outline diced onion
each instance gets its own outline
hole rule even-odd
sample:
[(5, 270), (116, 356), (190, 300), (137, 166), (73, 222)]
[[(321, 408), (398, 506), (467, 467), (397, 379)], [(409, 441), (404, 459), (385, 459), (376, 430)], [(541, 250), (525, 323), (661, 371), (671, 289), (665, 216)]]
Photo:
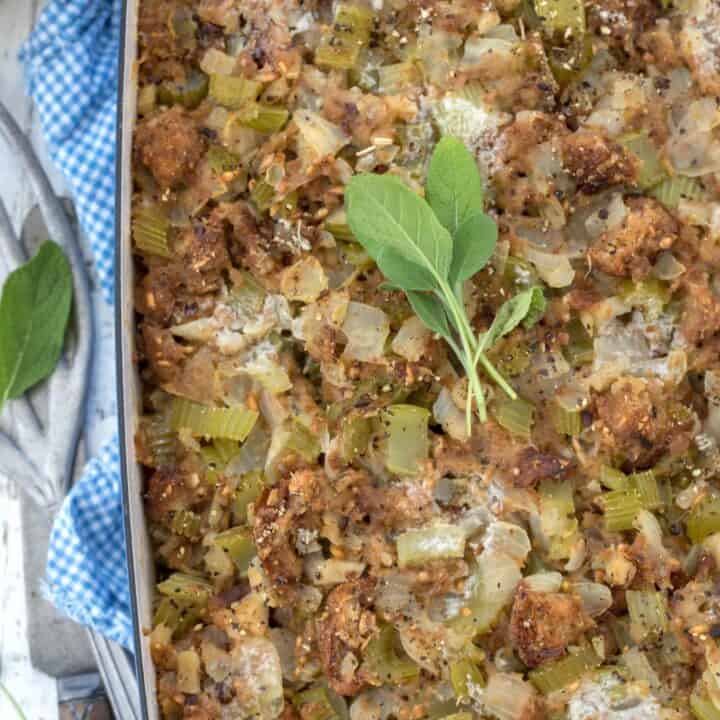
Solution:
[(306, 109), (299, 109), (293, 115), (293, 119), (299, 130), (300, 134), (312, 156), (312, 160), (316, 161), (328, 157), (332, 157), (349, 142), (350, 138), (337, 126), (327, 120), (317, 113)]
[(396, 540), (398, 557), (398, 564), (401, 568), (422, 565), (433, 560), (451, 558), (462, 558), (464, 551), (466, 538), (464, 530), (454, 525), (440, 523), (427, 528), (409, 530), (398, 536)]
[(210, 48), (205, 54), (200, 62), (200, 67), (202, 71), (208, 75), (216, 74), (221, 75), (231, 75), (233, 72), (237, 63), (237, 58), (227, 54), (215, 48)]
[(573, 585), (573, 590), (580, 596), (585, 612), (591, 617), (597, 617), (607, 611), (611, 606), (613, 602), (612, 594), (609, 588), (605, 585), (599, 583), (589, 582), (578, 582)]
[(503, 553), (514, 559), (521, 568), (524, 564), (531, 550), (531, 543), (526, 531), (518, 525), (503, 521), (496, 521), (489, 526), (483, 539), (484, 547), (486, 551)]
[(453, 400), (452, 394), (447, 388), (443, 388), (433, 406), (433, 415), (435, 419), (443, 428), (446, 433), (452, 438), (461, 442), (465, 442), (468, 438), (467, 428), (465, 415), (457, 406)]
[(523, 584), (529, 591), (551, 593), (559, 591), (563, 581), (563, 575), (556, 571), (534, 573), (523, 578)]
[(318, 259), (313, 256), (307, 256), (283, 270), (280, 279), (280, 285), (282, 293), (288, 300), (306, 303), (311, 303), (318, 299), (320, 295), (328, 289), (328, 278)]
[(534, 265), (541, 278), (552, 288), (559, 288), (566, 287), (572, 283), (575, 275), (574, 271), (567, 256), (562, 254), (557, 254), (541, 251), (527, 244), (523, 254), (526, 259)]
[(412, 316), (405, 320), (396, 335), (391, 344), (392, 351), (411, 362), (418, 362), (427, 349), (427, 343), (431, 335), (430, 331), (420, 319), (416, 316)]
[(520, 720), (534, 716), (532, 709), (536, 701), (536, 693), (534, 689), (529, 683), (524, 681), (520, 675), (508, 673), (496, 673), (489, 678), (488, 684), (483, 694), (484, 711), (498, 720)]
[(325, 586), (336, 585), (361, 576), (366, 566), (364, 563), (340, 560), (335, 558), (324, 559), (322, 558), (308, 557), (305, 563), (305, 574), (315, 586)]
[(387, 315), (377, 307), (351, 301), (348, 305), (346, 314), (342, 329), (348, 339), (348, 343), (344, 351), (343, 356), (348, 359), (366, 362), (378, 361), (383, 355), (385, 343), (390, 331), (389, 321)]

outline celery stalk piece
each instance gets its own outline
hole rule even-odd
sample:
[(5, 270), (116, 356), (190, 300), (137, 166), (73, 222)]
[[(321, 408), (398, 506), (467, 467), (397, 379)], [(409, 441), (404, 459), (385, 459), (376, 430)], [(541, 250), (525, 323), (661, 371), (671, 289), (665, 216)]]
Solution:
[(696, 688), (690, 697), (690, 708), (694, 717), (698, 720), (720, 720), (720, 711), (708, 696), (700, 693)]
[(256, 556), (256, 550), (251, 529), (245, 528), (231, 528), (231, 529), (220, 533), (215, 536), (212, 542), (226, 553), (235, 564), (241, 577), (246, 575), (251, 561)]
[(246, 78), (216, 74), (211, 74), (209, 84), (209, 97), (218, 104), (232, 110), (240, 110), (250, 103), (255, 103), (262, 89), (262, 83), (250, 80)]
[(399, 566), (402, 568), (422, 565), (433, 560), (449, 558), (461, 558), (464, 554), (466, 535), (465, 531), (460, 527), (443, 523), (426, 528), (407, 531), (399, 535), (396, 539)]
[(687, 522), (687, 535), (693, 543), (700, 543), (708, 536), (720, 531), (720, 498), (714, 498), (702, 501), (691, 509)]
[(605, 493), (600, 497), (604, 510), (605, 519), (604, 520), (606, 529), (610, 532), (633, 530), (636, 516), (644, 507), (639, 491), (632, 489), (626, 490), (616, 490)]
[(575, 510), (573, 484), (568, 480), (559, 481), (549, 480), (542, 480), (539, 487), (540, 501), (540, 521), (543, 534), (548, 540), (548, 557), (552, 560), (561, 560), (569, 558), (572, 549), (579, 537), (578, 526)]
[(332, 27), (329, 33), (324, 36), (320, 46), (315, 53), (315, 64), (321, 67), (338, 70), (352, 70), (358, 66), (361, 52), (368, 44), (373, 26), (373, 13), (368, 7), (341, 3), (337, 6)]
[(450, 663), (450, 680), (453, 690), (458, 701), (465, 699), (470, 698), (473, 686), (484, 687), (487, 681), (485, 676), (481, 669), (471, 660), (466, 658)]
[(372, 424), (370, 419), (357, 416), (347, 416), (341, 421), (340, 434), (340, 454), (345, 462), (349, 462), (366, 452), (372, 433)]
[(628, 477), (621, 471), (604, 464), (600, 467), (600, 482), (603, 486), (613, 490), (628, 490)]
[(153, 468), (158, 468), (173, 464), (175, 460), (175, 445), (176, 437), (170, 425), (169, 413), (161, 411), (151, 415), (144, 416), (140, 422), (140, 433), (143, 446), (149, 453)]
[(289, 117), (289, 113), (287, 109), (282, 107), (277, 107), (258, 103), (254, 103), (244, 109), (240, 122), (243, 126), (251, 128), (261, 133), (268, 134), (278, 132), (285, 126)]
[(166, 214), (163, 209), (157, 206), (144, 205), (137, 208), (133, 214), (132, 225), (132, 233), (135, 246), (140, 252), (161, 257), (171, 257), (172, 253), (168, 244), (169, 238), (170, 224)]
[(529, 673), (529, 680), (542, 694), (546, 695), (563, 688), (580, 679), (583, 675), (599, 666), (602, 662), (592, 647), (588, 645), (575, 652), (569, 654), (564, 658), (545, 664)]
[(430, 412), (423, 408), (406, 404), (399, 404), (388, 407), (383, 414), (381, 422), (385, 430), (385, 464), (389, 471), (399, 475), (413, 475), (419, 471), (420, 463), (427, 459), (429, 451), (428, 428)]
[(664, 180), (652, 188), (649, 194), (666, 206), (672, 209), (677, 209), (681, 200), (702, 200), (706, 198), (706, 193), (698, 182), (692, 178), (680, 175), (676, 175)]
[(153, 617), (153, 629), (161, 624), (169, 628), (172, 633), (173, 638), (177, 639), (182, 636), (193, 626), (197, 623), (200, 618), (202, 608), (187, 602), (182, 602), (170, 597), (164, 597), (158, 604)]
[(494, 410), (494, 415), (496, 420), (500, 425), (513, 434), (526, 439), (530, 438), (534, 420), (535, 408), (533, 404), (526, 400), (520, 397), (514, 399), (502, 397), (495, 403)]
[(198, 70), (191, 70), (183, 82), (178, 83), (171, 80), (166, 80), (157, 86), (156, 98), (158, 103), (164, 105), (174, 105), (179, 104), (189, 110), (196, 109), (207, 96), (209, 89), (209, 80), (206, 74)]
[(578, 317), (573, 317), (567, 326), (567, 332), (570, 340), (563, 350), (566, 360), (575, 367), (587, 364), (593, 362), (594, 352), (593, 341), (582, 323)]
[(214, 144), (209, 147), (206, 157), (209, 165), (212, 171), (219, 175), (227, 173), (231, 173), (239, 169), (241, 164), (240, 158), (235, 154), (223, 147), (222, 145)]
[(242, 442), (248, 436), (259, 416), (258, 412), (244, 407), (222, 408), (210, 407), (181, 398), (174, 398), (171, 419), (171, 427), (177, 431), (184, 428), (189, 429), (193, 435), (211, 438), (226, 438)]
[(175, 534), (188, 538), (196, 538), (200, 536), (201, 524), (201, 518), (194, 512), (187, 510), (178, 510), (174, 515), (170, 524), (171, 528)]
[(535, 0), (534, 4), (535, 10), (545, 32), (552, 36), (561, 36), (565, 40), (572, 38), (582, 38), (586, 31), (585, 11), (582, 0)]
[(574, 437), (579, 435), (582, 431), (582, 410), (578, 406), (564, 402), (562, 397), (556, 397), (552, 406), (551, 414), (553, 423), (556, 430), (559, 434)]
[(158, 591), (163, 595), (179, 602), (186, 603), (196, 606), (204, 606), (213, 590), (213, 585), (203, 578), (191, 575), (180, 573), (174, 573), (165, 580), (157, 584)]
[(264, 180), (260, 180), (255, 183), (250, 192), (250, 198), (260, 212), (265, 212), (272, 206), (275, 195), (275, 188)]
[(248, 514), (250, 504), (255, 502), (259, 497), (264, 487), (264, 480), (263, 475), (259, 472), (250, 472), (243, 476), (234, 494), (232, 507), (233, 511), (233, 519), (236, 524), (246, 524), (249, 520)]
[(652, 470), (632, 474), (627, 478), (629, 487), (637, 491), (644, 509), (653, 510), (659, 508), (664, 504), (661, 495), (657, 480)]
[(640, 163), (640, 172), (638, 180), (638, 184), (641, 189), (648, 189), (663, 181), (668, 176), (659, 158), (659, 151), (646, 132), (627, 134), (618, 140), (626, 149), (637, 157)]
[(363, 669), (373, 677), (377, 678), (381, 684), (389, 683), (396, 684), (417, 678), (420, 673), (420, 668), (404, 654), (399, 645), (397, 633), (391, 625), (384, 625), (373, 639), (371, 639), (365, 650)]
[(293, 698), (293, 704), (296, 708), (306, 720), (330, 720), (337, 717), (336, 711), (330, 701), (327, 690), (324, 686), (317, 686), (296, 694)]
[(648, 638), (657, 638), (667, 631), (669, 624), (669, 615), (666, 595), (662, 592), (626, 590), (626, 600), (631, 623), (630, 634), (638, 643)]

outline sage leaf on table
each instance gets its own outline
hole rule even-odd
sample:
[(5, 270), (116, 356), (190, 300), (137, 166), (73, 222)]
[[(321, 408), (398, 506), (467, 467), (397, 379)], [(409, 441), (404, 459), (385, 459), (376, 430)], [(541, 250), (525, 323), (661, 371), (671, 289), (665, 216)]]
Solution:
[(533, 288), (513, 298), (502, 306), (488, 332), (476, 336), (465, 308), (462, 294), (464, 283), (485, 267), (494, 252), (498, 233), (496, 224), (483, 210), (484, 188), (475, 158), (458, 139), (447, 137), (439, 142), (430, 161), (425, 200), (394, 176), (371, 174), (353, 176), (345, 190), (345, 203), (348, 223), (355, 237), (388, 280), (385, 286), (405, 293), (414, 312), (423, 323), (447, 342), (465, 371), (469, 389), (466, 407), (467, 430), (471, 430), (472, 406), (474, 398), (480, 420), (487, 419), (483, 389), (478, 374), (478, 366), (514, 400), (516, 393), (484, 354), (495, 341), (522, 323), (527, 327), (538, 321), (544, 312), (545, 303), (541, 288)]
[(8, 276), (0, 297), (0, 410), (8, 399), (18, 398), (27, 390), (51, 374), (59, 360), (69, 319), (72, 299), (72, 271), (68, 260), (59, 246), (51, 241), (46, 241), (33, 258)]

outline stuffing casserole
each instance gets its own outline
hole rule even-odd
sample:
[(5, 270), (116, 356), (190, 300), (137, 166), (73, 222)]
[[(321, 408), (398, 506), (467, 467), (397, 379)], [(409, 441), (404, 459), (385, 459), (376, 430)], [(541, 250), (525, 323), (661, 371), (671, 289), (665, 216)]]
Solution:
[[(720, 182), (720, 4), (715, 0), (283, 0), (141, 0), (138, 115), (134, 141), (133, 243), (138, 272), (136, 292), (138, 361), (145, 392), (135, 443), (146, 471), (146, 506), (158, 569), (156, 613), (148, 635), (158, 674), (158, 701), (163, 718), (202, 720), (474, 720), (720, 718)], [(498, 240), (488, 264), (464, 283), (461, 300), (475, 334), (488, 330), (504, 302), (529, 288), (542, 288), (545, 314), (534, 324), (519, 325), (490, 348), (487, 356), (512, 388), (512, 397), (480, 373), (489, 417), (467, 424), (468, 380), (449, 344), (414, 313), (405, 293), (388, 284), (349, 221), (344, 188), (360, 173), (394, 177), (422, 196), (433, 150), (444, 136), (457, 139), (472, 153), (485, 186), (485, 210), (497, 226)]]

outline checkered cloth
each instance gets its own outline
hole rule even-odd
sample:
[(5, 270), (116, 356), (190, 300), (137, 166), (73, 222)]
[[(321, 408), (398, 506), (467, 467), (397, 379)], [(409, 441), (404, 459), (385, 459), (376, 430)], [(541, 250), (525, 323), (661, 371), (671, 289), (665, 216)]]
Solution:
[[(121, 0), (50, 0), (22, 51), (29, 91), (36, 103), (51, 157), (63, 172), (71, 188), (83, 230), (90, 239), (98, 280), (108, 303), (113, 299), (115, 131), (119, 38), (121, 19)], [(47, 567), (47, 596), (60, 609), (79, 622), (93, 627), (111, 639), (132, 648), (132, 631), (119, 472), (117, 435), (87, 467), (61, 508), (51, 535)]]

